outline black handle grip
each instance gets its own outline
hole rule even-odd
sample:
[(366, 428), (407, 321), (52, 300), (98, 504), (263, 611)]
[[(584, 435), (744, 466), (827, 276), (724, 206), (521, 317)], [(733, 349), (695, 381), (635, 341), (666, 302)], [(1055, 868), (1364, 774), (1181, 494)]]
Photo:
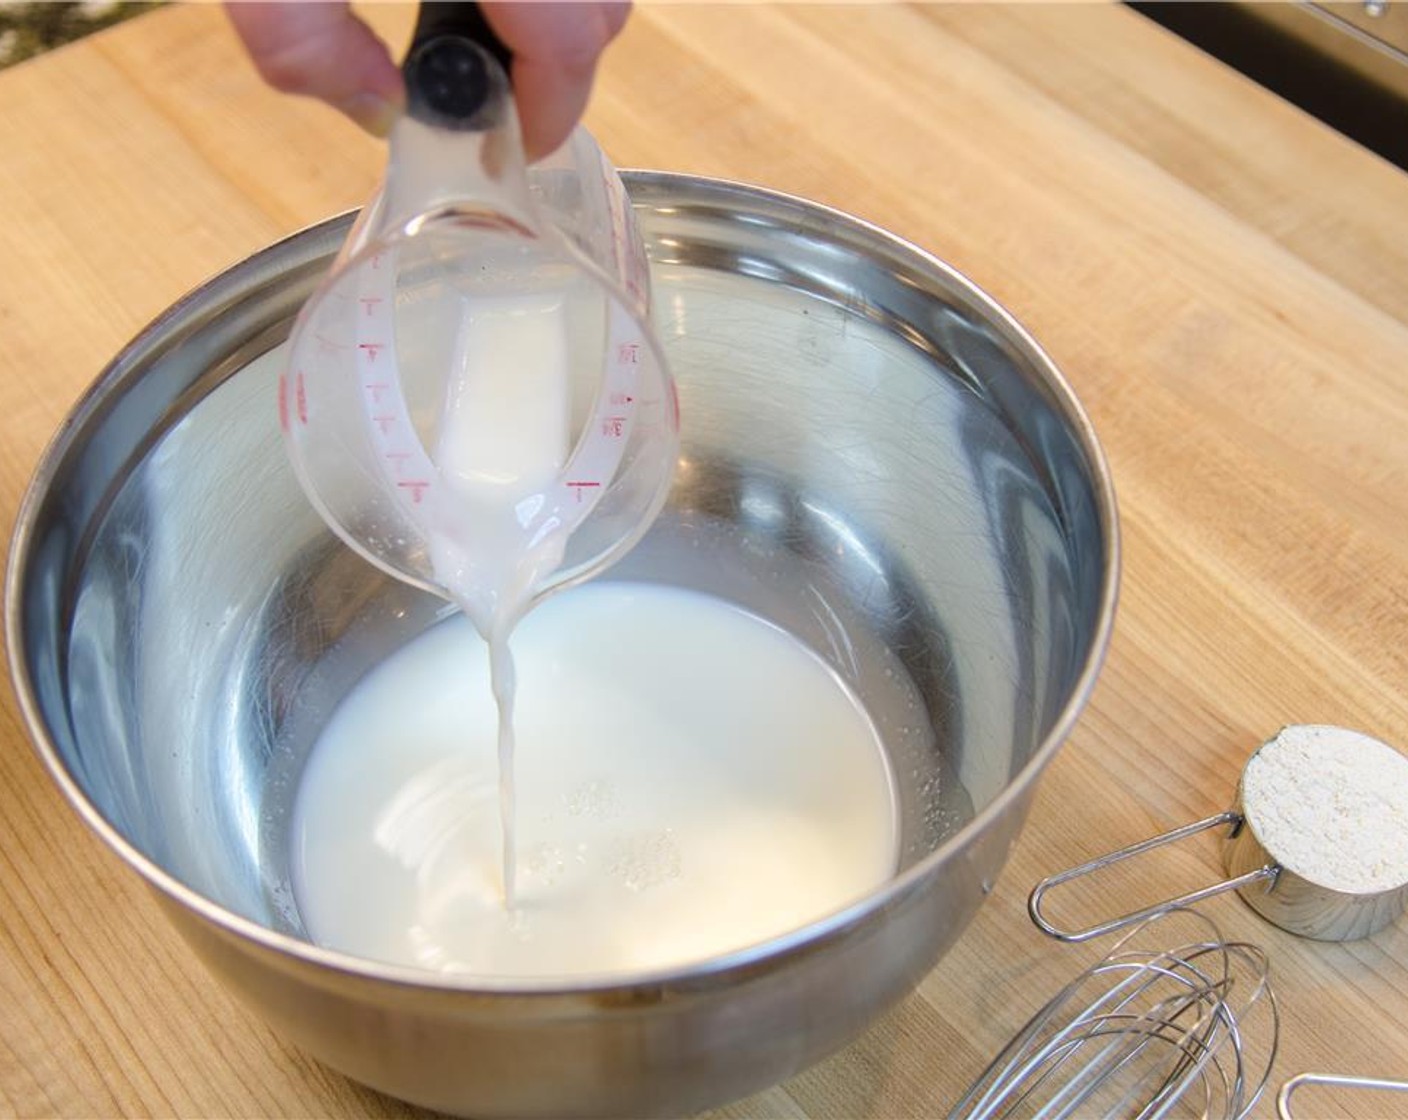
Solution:
[(402, 69), (407, 91), (407, 112), (415, 119), (438, 127), (465, 130), (487, 127), (480, 114), (496, 87), (485, 56), (494, 60), (507, 78), (511, 73), (512, 53), (492, 30), (477, 3), (454, 0), (422, 0), (417, 23)]

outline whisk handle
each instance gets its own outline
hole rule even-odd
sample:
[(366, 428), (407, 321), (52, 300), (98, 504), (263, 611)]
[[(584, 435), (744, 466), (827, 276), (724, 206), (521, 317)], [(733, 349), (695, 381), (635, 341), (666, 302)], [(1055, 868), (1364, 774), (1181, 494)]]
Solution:
[(1235, 810), (1228, 810), (1131, 845), (1043, 879), (1031, 891), (1028, 901), (1028, 912), (1034, 924), (1047, 935), (1065, 942), (1080, 943), (1112, 932), (1171, 908), (1192, 905), (1225, 892), (1237, 890), (1262, 880), (1274, 880), (1279, 869), (1270, 864), (1217, 883), (1081, 929), (1071, 930), (1059, 927), (1046, 916), (1043, 905), (1050, 890), (1161, 846), (1181, 840), (1219, 826), (1230, 825), (1234, 831), (1241, 826), (1244, 817)]
[(1317, 1073), (1302, 1073), (1288, 1079), (1281, 1087), (1276, 1103), (1278, 1120), (1294, 1120), (1291, 1104), (1291, 1099), (1296, 1090), (1305, 1085), (1326, 1085), (1354, 1089), (1408, 1092), (1408, 1081), (1350, 1075)]

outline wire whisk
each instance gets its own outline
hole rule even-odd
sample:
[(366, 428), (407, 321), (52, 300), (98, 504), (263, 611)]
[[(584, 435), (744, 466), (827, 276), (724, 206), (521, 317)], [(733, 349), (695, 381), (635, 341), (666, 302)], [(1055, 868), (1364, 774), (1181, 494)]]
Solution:
[[(1225, 941), (1214, 922), (1194, 911), (1175, 907), (1151, 917), (1121, 937), (1109, 954), (1062, 989), (1012, 1038), (950, 1113), (950, 1120), (983, 1120), (1013, 1117), (1050, 1118), (1105, 1116), (1146, 1120), (1174, 1116), (1244, 1118), (1262, 1095), (1270, 1078), (1279, 1036), (1279, 1013), (1264, 952), (1253, 944)], [(1168, 942), (1181, 924), (1192, 924), (1195, 938), (1173, 949), (1146, 947)]]

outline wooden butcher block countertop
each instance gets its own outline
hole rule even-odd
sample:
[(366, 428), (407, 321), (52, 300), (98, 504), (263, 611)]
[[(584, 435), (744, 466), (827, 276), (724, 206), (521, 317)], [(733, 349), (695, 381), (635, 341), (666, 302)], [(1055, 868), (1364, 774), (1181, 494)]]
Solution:
[[(1408, 748), (1408, 176), (1124, 8), (1096, 6), (645, 5), (607, 56), (587, 122), (616, 163), (748, 181), (833, 205), (889, 229), (953, 264), (1006, 306), (1052, 354), (1088, 410), (1108, 456), (1123, 517), (1123, 585), (1113, 644), (1089, 705), (1048, 773), (1000, 883), (960, 942), (910, 996), (847, 1049), (784, 1084), (721, 1111), (735, 1117), (923, 1117), (941, 1115), (1013, 1029), (1100, 950), (1063, 946), (1038, 934), (1025, 916), (1026, 891), (1042, 874), (1228, 806), (1250, 750), (1285, 723), (1343, 723)], [(264, 89), (215, 7), (163, 9), (0, 74), (0, 492), (8, 527), (43, 446), (82, 389), (137, 330), (195, 284), (284, 235), (368, 198), (385, 150), (324, 107)], [(162, 919), (146, 887), (93, 839), (40, 768), (7, 691), (0, 749), (0, 1115), (338, 1116), (403, 1114), (405, 1107), (351, 1084), (284, 1043), (219, 989)], [(1408, 919), (1361, 943), (1320, 945), (1280, 933), (1231, 896), (1206, 907), (1228, 933), (1269, 950), (1284, 1012), (1280, 1076), (1311, 1068), (1408, 1077)], [(1157, 861), (1153, 885), (1188, 886), (1217, 871), (1217, 845), (1206, 836)], [(1307, 1114), (1381, 1116), (1390, 1102), (1306, 1095)], [(400, 50), (412, 12), (388, 5), (367, 15)], [(1134, 901), (1124, 883), (1101, 906)]]

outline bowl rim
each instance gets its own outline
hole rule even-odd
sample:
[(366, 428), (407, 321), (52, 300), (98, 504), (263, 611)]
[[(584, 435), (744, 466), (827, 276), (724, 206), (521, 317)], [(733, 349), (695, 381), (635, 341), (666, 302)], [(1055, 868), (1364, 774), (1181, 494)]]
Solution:
[[(634, 205), (647, 210), (683, 193), (693, 201), (742, 202), (782, 212), (801, 212), (939, 279), (949, 292), (958, 293), (1027, 358), (1087, 463), (1107, 560), (1101, 572), (1096, 624), (1079, 672), (1054, 721), (1024, 764), (974, 817), (931, 852), (866, 895), (797, 929), (703, 960), (639, 971), (539, 977), (449, 974), (371, 960), (318, 945), (268, 927), (224, 907), (178, 879), (130, 843), (94, 805), (64, 763), (48, 731), (25, 656), (24, 597), (38, 516), (63, 462), (74, 452), (81, 434), (141, 372), (148, 358), (162, 351), (196, 309), (240, 298), (254, 284), (271, 282), (310, 260), (309, 248), (325, 240), (334, 251), (356, 211), (348, 211), (297, 230), (198, 284), (151, 321), (107, 364), (66, 415), (42, 453), (16, 516), (5, 576), (5, 641), (12, 685), (31, 744), (65, 798), (104, 844), (164, 897), (226, 934), (345, 977), (459, 996), (573, 996), (635, 992), (721, 981), (817, 943), (841, 937), (916, 889), (936, 864), (947, 862), (983, 839), (1029, 792), (1070, 733), (1091, 694), (1108, 650), (1117, 605), (1120, 569), (1120, 540), (1117, 504), (1108, 464), (1088, 416), (1054, 361), (1010, 312), (961, 272), (920, 247), (872, 223), (835, 208), (780, 191), (732, 180), (659, 171), (621, 170)], [(292, 262), (281, 262), (293, 249), (299, 254)]]

